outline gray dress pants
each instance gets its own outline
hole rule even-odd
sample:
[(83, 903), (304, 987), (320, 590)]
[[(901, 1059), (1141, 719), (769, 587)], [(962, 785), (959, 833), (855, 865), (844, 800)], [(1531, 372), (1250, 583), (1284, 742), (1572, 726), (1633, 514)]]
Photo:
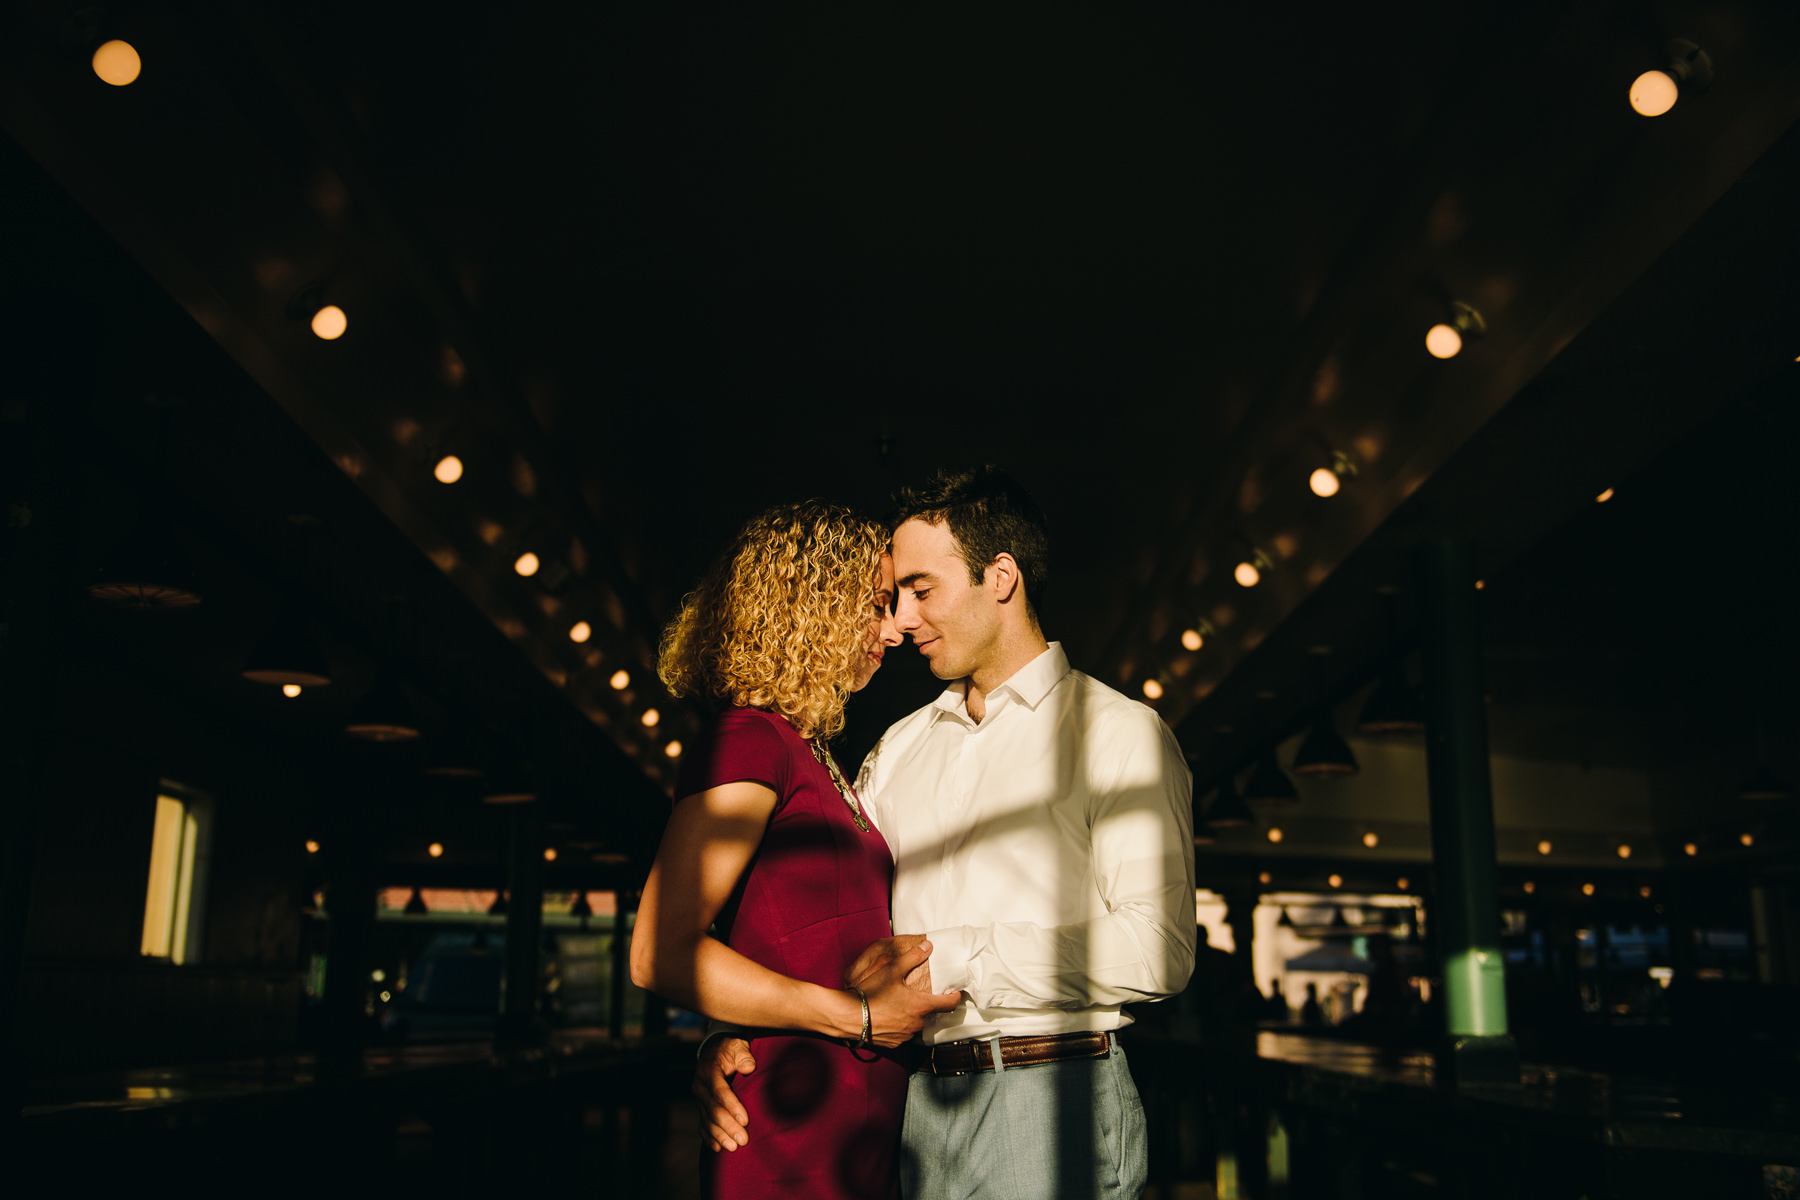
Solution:
[(1138, 1200), (1147, 1179), (1146, 1128), (1141, 1103), (1115, 1036), (1110, 1055), (940, 1077), (921, 1070), (910, 1078), (902, 1137), (900, 1169), (902, 1200), (1080, 1200), (1085, 1197)]

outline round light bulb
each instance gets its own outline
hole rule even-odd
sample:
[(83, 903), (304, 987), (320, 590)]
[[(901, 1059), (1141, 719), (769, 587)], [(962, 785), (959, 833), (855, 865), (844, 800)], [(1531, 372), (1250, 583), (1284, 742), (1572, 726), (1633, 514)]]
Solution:
[(1267, 840), (1272, 843), (1279, 844), (1283, 839), (1284, 835), (1282, 830), (1278, 827), (1271, 827), (1266, 834)]
[(1679, 97), (1679, 88), (1674, 79), (1664, 71), (1652, 69), (1643, 73), (1631, 84), (1628, 96), (1632, 109), (1641, 115), (1651, 117), (1663, 115), (1672, 109)]
[(653, 728), (660, 722), (660, 714), (658, 710), (654, 708), (650, 708), (645, 711), (640, 718), (641, 723), (647, 728)]
[(1632, 849), (1630, 845), (1626, 844), (1622, 844), (1617, 847), (1616, 854), (1622, 859), (1629, 859), (1632, 853)]
[(1260, 571), (1256, 565), (1248, 560), (1238, 563), (1234, 571), (1234, 579), (1241, 586), (1247, 588), (1256, 586), (1260, 581)]
[(110, 85), (122, 87), (130, 84), (138, 78), (141, 72), (141, 58), (135, 48), (125, 41), (116, 39), (105, 42), (95, 50), (91, 60), (93, 69), (99, 78)]
[(1340, 888), (1343, 883), (1342, 876), (1334, 873), (1328, 877), (1327, 882), (1330, 887), (1334, 888)]
[(514, 570), (520, 577), (529, 577), (535, 575), (540, 568), (540, 560), (535, 553), (527, 551), (519, 556), (514, 563)]
[(1379, 838), (1377, 834), (1373, 832), (1363, 834), (1362, 843), (1365, 847), (1374, 848), (1379, 845)]
[(1162, 685), (1155, 677), (1144, 679), (1142, 686), (1143, 693), (1148, 699), (1155, 700), (1161, 698), (1165, 692)]
[(1272, 873), (1267, 871), (1259, 872), (1258, 880), (1260, 884), (1267, 885), (1272, 884)]
[(309, 839), (305, 843), (305, 848), (308, 854), (315, 854), (319, 852), (320, 844), (318, 841)]
[(448, 455), (443, 458), (434, 466), (434, 477), (440, 482), (446, 484), (454, 484), (462, 478), (464, 471), (464, 466), (461, 460), (455, 455)]
[(1397, 889), (1403, 891), (1408, 890), (1410, 883), (1409, 879), (1405, 877), (1399, 877), (1396, 882)]
[(1552, 842), (1546, 839), (1538, 842), (1536, 847), (1538, 854), (1547, 856), (1552, 852), (1553, 848)]
[(289, 683), (282, 685), (281, 691), (284, 696), (291, 699), (299, 697), (302, 693), (303, 687), (298, 684)]
[(1426, 336), (1426, 348), (1431, 355), (1439, 359), (1449, 359), (1454, 357), (1462, 350), (1463, 342), (1461, 333), (1451, 325), (1441, 323), (1431, 327)]
[(579, 621), (568, 630), (568, 637), (575, 643), (585, 643), (591, 638), (592, 629), (589, 623), (585, 621)]
[(321, 340), (337, 340), (347, 331), (347, 316), (341, 308), (335, 305), (327, 305), (318, 310), (314, 315), (311, 322), (311, 329)]
[(1527, 880), (1523, 885), (1523, 891), (1528, 895), (1535, 892), (1535, 883)]
[(1329, 468), (1321, 467), (1313, 471), (1309, 479), (1309, 484), (1313, 493), (1322, 498), (1328, 498), (1337, 494), (1341, 486), (1341, 482), (1337, 474)]
[(1746, 847), (1751, 847), (1754, 843), (1754, 834), (1746, 832), (1740, 835), (1739, 839), (1741, 844)]
[(1640, 887), (1639, 892), (1641, 898), (1648, 899), (1652, 896), (1652, 889), (1648, 884)]
[(433, 842), (427, 848), (427, 852), (430, 857), (435, 858), (441, 857), (444, 852), (444, 848), (441, 843)]
[(1197, 651), (1201, 649), (1204, 643), (1204, 638), (1198, 630), (1189, 628), (1183, 631), (1180, 638), (1182, 646), (1189, 651)]
[(558, 853), (554, 847), (547, 847), (542, 854), (546, 862), (552, 862), (556, 860)]
[(1699, 849), (1698, 844), (1691, 842), (1684, 844), (1683, 850), (1685, 855), (1691, 857), (1697, 856)]
[(679, 740), (671, 740), (664, 748), (664, 752), (665, 756), (671, 759), (678, 758), (681, 754), (683, 749), (682, 744)]
[(609, 683), (613, 690), (623, 690), (629, 686), (630, 676), (626, 670), (620, 669), (610, 677)]
[(1591, 883), (1584, 883), (1581, 889), (1584, 896), (1593, 896), (1595, 892), (1595, 885)]
[(1601, 503), (1605, 503), (1614, 497), (1615, 492), (1614, 489), (1609, 487), (1596, 496), (1596, 502)]

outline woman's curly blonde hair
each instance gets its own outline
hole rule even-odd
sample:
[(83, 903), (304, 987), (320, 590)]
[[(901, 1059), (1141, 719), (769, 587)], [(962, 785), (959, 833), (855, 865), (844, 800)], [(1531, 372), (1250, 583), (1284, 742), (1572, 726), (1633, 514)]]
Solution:
[(871, 599), (890, 534), (884, 525), (834, 505), (812, 501), (775, 507), (750, 520), (713, 565), (663, 634), (658, 665), (659, 676), (676, 697), (705, 697), (735, 705), (780, 712), (803, 737), (833, 737), (843, 726), (843, 709), (855, 681), (857, 656), (864, 651)]

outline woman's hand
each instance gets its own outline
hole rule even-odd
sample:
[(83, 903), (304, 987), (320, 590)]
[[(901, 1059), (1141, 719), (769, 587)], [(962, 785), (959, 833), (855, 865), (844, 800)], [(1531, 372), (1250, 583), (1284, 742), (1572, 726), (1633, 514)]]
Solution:
[(939, 994), (931, 992), (928, 958), (932, 947), (923, 935), (907, 935), (877, 942), (868, 947), (845, 974), (850, 986), (862, 992), (869, 1003), (871, 1042), (886, 1049), (898, 1046), (922, 1029), (930, 1014), (951, 1011), (962, 1001), (962, 992)]

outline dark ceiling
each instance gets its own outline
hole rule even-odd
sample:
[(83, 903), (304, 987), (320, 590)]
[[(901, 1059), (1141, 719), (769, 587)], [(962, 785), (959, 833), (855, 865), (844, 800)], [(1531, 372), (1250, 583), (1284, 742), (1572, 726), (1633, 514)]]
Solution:
[[(1761, 599), (1721, 610), (1719, 589), (1671, 590), (1641, 572), (1662, 528), (1723, 529), (1740, 595), (1782, 595), (1781, 552), (1794, 509), (1775, 486), (1749, 504), (1735, 455), (1746, 448), (1777, 477), (1793, 390), (1769, 373), (1800, 350), (1784, 344), (1793, 144), (1781, 136), (1800, 113), (1800, 11), (1785, 3), (1309, 7), (1156, 5), (979, 13), (886, 7), (725, 14), (625, 6), (441, 6), (426, 12), (342, 3), (82, 7), (43, 0), (10, 16), (0, 60), (5, 127), (308, 438), (334, 487), (442, 577), (404, 590), (484, 623), (524, 666), (666, 786), (665, 741), (693, 728), (644, 670), (663, 619), (733, 527), (766, 503), (817, 494), (879, 510), (893, 487), (941, 465), (999, 461), (1040, 495), (1059, 550), (1045, 622), (1080, 667), (1134, 694), (1154, 675), (1204, 782), (1362, 682), (1395, 646), (1379, 595), (1419, 536), (1476, 536), (1493, 563), (1496, 739), (1544, 755), (1629, 756), (1643, 731), (1593, 733), (1644, 696), (1642, 638), (1679, 608), (1751, 631), (1780, 617)], [(1625, 87), (1679, 33), (1709, 49), (1718, 81), (1653, 122), (1628, 111)], [(899, 655), (854, 710), (846, 758), (935, 688), (914, 656)], [(1421, 335), (1455, 299), (1482, 309), (1489, 332), (1448, 364), (1424, 355)], [(109, 90), (86, 69), (85, 50), (97, 36), (128, 36), (145, 55), (142, 81)], [(282, 314), (310, 282), (352, 314), (346, 338), (321, 344)], [(1746, 696), (1712, 641), (1686, 639), (1684, 679)], [(1334, 449), (1358, 460), (1359, 477), (1329, 504), (1303, 486)], [(506, 567), (526, 547), (569, 566), (567, 584), (525, 584)], [(1230, 566), (1253, 545), (1277, 568), (1253, 594), (1229, 583)], [(346, 622), (388, 654), (378, 609), (345, 599)], [(195, 453), (228, 455), (248, 434), (190, 429)], [(445, 490), (427, 472), (444, 451), (468, 461), (468, 480)], [(1220, 629), (1198, 656), (1175, 640), (1200, 615)], [(347, 579), (385, 553), (372, 543), (342, 552)], [(243, 536), (273, 562), (286, 535), (272, 527)], [(575, 618), (601, 630), (579, 651), (563, 635)], [(149, 425), (113, 430), (143, 461)], [(670, 714), (656, 732), (636, 723), (649, 703)], [(1594, 491), (1617, 483), (1615, 506), (1589, 512)], [(420, 670), (422, 690), (449, 689), (444, 670)], [(1306, 665), (1316, 644), (1333, 645), (1328, 670)], [(605, 683), (622, 665), (634, 674), (625, 695)]]

